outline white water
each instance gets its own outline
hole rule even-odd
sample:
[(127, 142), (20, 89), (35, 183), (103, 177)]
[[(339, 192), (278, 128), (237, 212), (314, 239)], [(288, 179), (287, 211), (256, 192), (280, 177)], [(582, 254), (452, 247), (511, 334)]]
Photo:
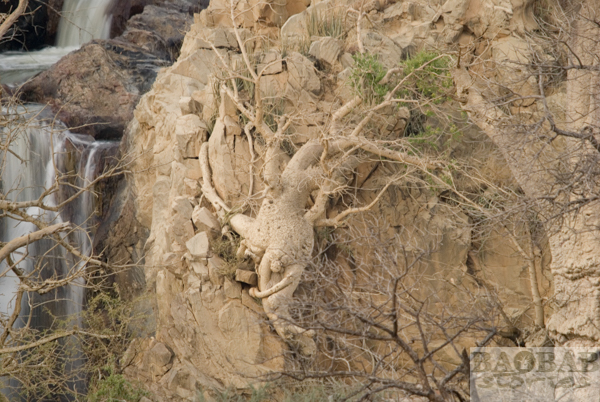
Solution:
[(110, 34), (110, 28), (112, 20), (112, 16), (107, 14), (108, 8), (111, 4), (111, 0), (65, 0), (60, 20), (57, 41), (57, 47), (66, 47), (79, 46), (93, 39), (100, 38), (108, 38)]
[[(48, 123), (33, 119), (22, 128), (11, 132), (15, 139), (11, 144), (10, 153), (0, 155), (1, 171), (1, 192), (8, 200), (21, 201), (38, 199), (44, 191), (54, 186), (57, 171), (64, 170), (67, 163), (77, 161), (75, 173), (79, 176), (77, 184), (80, 188), (88, 185), (95, 177), (98, 165), (102, 160), (104, 151), (117, 145), (111, 142), (95, 141), (90, 136), (73, 134), (59, 124), (52, 126)], [(67, 211), (63, 211), (59, 214), (30, 207), (26, 212), (50, 224), (68, 221), (77, 229), (71, 235), (82, 255), (91, 255), (95, 204), (93, 194), (85, 192), (71, 203)], [(58, 313), (67, 315), (81, 311), (84, 296), (82, 279), (78, 279), (73, 285), (66, 287), (64, 297), (68, 300)], [(0, 241), (6, 241), (37, 230), (34, 225), (4, 218), (0, 223)], [(15, 276), (10, 275), (0, 279), (0, 313), (7, 314), (12, 306), (17, 283)], [(67, 261), (64, 250), (60, 250), (61, 261), (49, 263), (58, 275), (65, 276), (82, 268), (84, 264), (80, 261)], [(56, 258), (43, 255), (47, 252), (36, 245), (32, 245), (28, 255), (18, 266), (26, 272), (32, 272), (37, 257)], [(56, 193), (46, 196), (43, 203), (52, 207), (57, 205), (59, 199), (63, 199), (69, 197), (69, 189), (62, 189)], [(28, 113), (39, 112), (39, 106), (27, 105)], [(15, 259), (26, 255), (25, 250), (20, 250), (14, 254)], [(7, 268), (3, 264), (0, 273)]]
[(93, 39), (109, 39), (112, 16), (107, 14), (107, 12), (112, 0), (65, 0), (59, 24), (59, 29), (57, 34), (56, 47), (51, 47), (36, 51), (26, 52), (22, 51), (16, 52), (7, 52), (0, 54), (0, 83), (7, 84), (14, 84), (23, 82), (36, 74), (49, 68), (67, 54)]
[(11, 84), (23, 82), (34, 75), (49, 68), (64, 56), (79, 47), (66, 47), (62, 48), (50, 47), (41, 50), (28, 52), (7, 52), (0, 54), (0, 82), (6, 84)]

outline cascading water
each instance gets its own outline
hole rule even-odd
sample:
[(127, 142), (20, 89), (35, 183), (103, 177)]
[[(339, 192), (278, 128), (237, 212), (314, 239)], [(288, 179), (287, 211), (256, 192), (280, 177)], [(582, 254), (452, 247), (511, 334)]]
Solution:
[(65, 0), (63, 8), (59, 28), (57, 40), (57, 46), (62, 48), (69, 47), (78, 46), (95, 38), (109, 38), (112, 16), (107, 13), (112, 0)]
[[(95, 141), (92, 137), (74, 134), (65, 129), (62, 124), (40, 119), (28, 119), (19, 129), (10, 128), (0, 129), (0, 135), (5, 135), (1, 143), (5, 143), (8, 130), (14, 137), (9, 151), (0, 155), (1, 177), (0, 194), (12, 201), (36, 200), (49, 188), (53, 186), (58, 175), (68, 172), (72, 186), (60, 186), (59, 191), (45, 197), (44, 205), (55, 206), (67, 199), (79, 188), (87, 187), (112, 159), (118, 146), (115, 142)], [(85, 283), (81, 277), (71, 283), (43, 296), (32, 294), (21, 305), (21, 324), (26, 317), (33, 328), (50, 328), (56, 318), (77, 317), (84, 307)], [(57, 213), (34, 207), (26, 209), (27, 214), (49, 223), (70, 222), (76, 230), (64, 236), (85, 256), (91, 255), (94, 230), (98, 222), (96, 199), (92, 192), (84, 192)], [(33, 243), (13, 254), (13, 260), (21, 259), (18, 265), (23, 272), (32, 273), (38, 278), (57, 277), (66, 277), (84, 268), (85, 262), (72, 257), (51, 239)], [(0, 277), (0, 314), (8, 314), (15, 308), (14, 299), (19, 281), (13, 274)], [(33, 223), (21, 222), (4, 217), (0, 222), (0, 241), (4, 242), (37, 230)], [(77, 375), (78, 366), (82, 363), (78, 352), (74, 352), (67, 358), (66, 369), (72, 379), (70, 386), (81, 392), (85, 390), (85, 381)], [(15, 111), (23, 116), (39, 111), (41, 106), (27, 105), (27, 112), (22, 109)], [(0, 273), (5, 272), (7, 263), (1, 263)], [(81, 326), (80, 319), (74, 318), (73, 324)]]
[(51, 47), (37, 51), (25, 52), (7, 52), (0, 55), (0, 83), (9, 84), (22, 82), (36, 74), (47, 69), (65, 55), (78, 48), (83, 44), (93, 39), (109, 39), (112, 16), (107, 13), (112, 0), (64, 0), (56, 43), (56, 47)]
[[(30, 119), (16, 131), (5, 125), (7, 113), (18, 113), (22, 116), (38, 114), (42, 106), (27, 105), (16, 111), (0, 110), (0, 137), (11, 131), (19, 134), (11, 143), (10, 152), (0, 147), (0, 196), (16, 201), (35, 200), (54, 184), (58, 173), (70, 172), (72, 187), (61, 185), (59, 191), (45, 197), (45, 205), (57, 205), (74, 193), (74, 188), (82, 188), (90, 183), (117, 152), (117, 143), (96, 141), (91, 137), (71, 133), (51, 116)], [(113, 0), (64, 0), (57, 38), (57, 46), (33, 52), (9, 52), (0, 54), (0, 83), (19, 83), (48, 68), (62, 57), (92, 39), (109, 37), (112, 16), (106, 14)], [(17, 324), (23, 326), (26, 318), (31, 328), (46, 329), (56, 324), (56, 318), (77, 317), (84, 307), (85, 283), (81, 278), (43, 295), (34, 293), (26, 296), (20, 306), (15, 306), (15, 295), (20, 280), (10, 272), (2, 276), (8, 266), (4, 263), (0, 267), (0, 315), (20, 308), (20, 320)], [(38, 219), (51, 223), (70, 222), (75, 229), (64, 237), (85, 256), (92, 254), (94, 229), (98, 223), (96, 199), (92, 193), (85, 192), (56, 213), (31, 207), (24, 212)], [(49, 239), (35, 242), (11, 254), (23, 272), (32, 273), (39, 279), (64, 277), (85, 268), (85, 261), (77, 259)], [(78, 376), (82, 354), (75, 349), (63, 357), (64, 371), (70, 379), (67, 385), (78, 393), (85, 392), (85, 379)], [(39, 229), (33, 224), (0, 217), (0, 242), (33, 232)], [(10, 400), (21, 400), (1, 385), (6, 379), (0, 378), (0, 394), (9, 392)], [(80, 317), (70, 324), (81, 326)], [(11, 388), (19, 384), (9, 382)], [(5, 145), (4, 137), (0, 145)]]

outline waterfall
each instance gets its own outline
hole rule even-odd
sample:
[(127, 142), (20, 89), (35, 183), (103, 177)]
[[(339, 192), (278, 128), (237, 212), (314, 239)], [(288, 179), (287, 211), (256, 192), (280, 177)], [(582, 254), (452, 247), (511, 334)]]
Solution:
[(107, 12), (112, 0), (65, 0), (59, 25), (57, 40), (57, 47), (68, 47), (79, 46), (95, 38), (109, 38), (112, 16), (107, 14)]
[(109, 39), (112, 17), (107, 13), (112, 0), (64, 0), (56, 43), (56, 47), (51, 47), (36, 51), (26, 52), (28, 51), (8, 52), (0, 54), (0, 83), (11, 84), (23, 82), (38, 73), (47, 69), (67, 54), (77, 49), (83, 44), (93, 39)]
[[(14, 136), (10, 148), (11, 153), (3, 152), (0, 156), (0, 193), (11, 201), (35, 200), (42, 196), (45, 190), (53, 186), (58, 174), (69, 173), (68, 180), (76, 187), (82, 188), (91, 183), (111, 160), (118, 147), (118, 142), (96, 141), (90, 136), (70, 133), (61, 123), (32, 117), (40, 113), (41, 106), (28, 105), (15, 111), (3, 111), (4, 115), (17, 112), (22, 125), (17, 129), (13, 127), (0, 128), (0, 135), (4, 144), (8, 135)], [(55, 317), (64, 318), (71, 317), (75, 325), (82, 326), (79, 315), (85, 304), (85, 281), (81, 277), (69, 284), (45, 295), (31, 294), (21, 304), (21, 326), (25, 319), (29, 319), (33, 328), (50, 328)], [(34, 207), (26, 209), (27, 214), (49, 223), (70, 222), (77, 230), (63, 236), (84, 255), (92, 255), (94, 230), (99, 221), (96, 211), (98, 207), (94, 193), (87, 191), (69, 203), (57, 213)], [(44, 240), (33, 243), (13, 253), (14, 261), (21, 259), (18, 265), (25, 273), (34, 272), (43, 279), (51, 276), (64, 277), (85, 267), (84, 262), (73, 257), (51, 240)], [(14, 307), (14, 300), (19, 281), (12, 273), (0, 278), (0, 314), (8, 314)], [(35, 225), (3, 217), (0, 221), (0, 241), (4, 242), (37, 230)], [(80, 352), (68, 356), (67, 371), (73, 379), (71, 387), (76, 387), (80, 392), (85, 390), (85, 381), (79, 378), (77, 371), (81, 363)], [(44, 203), (50, 206), (55, 206), (72, 196), (76, 190), (69, 186), (60, 186), (59, 191), (45, 196)], [(5, 262), (0, 265), (0, 274), (8, 268)], [(52, 312), (48, 315), (39, 305)], [(44, 267), (35, 272), (36, 265)]]

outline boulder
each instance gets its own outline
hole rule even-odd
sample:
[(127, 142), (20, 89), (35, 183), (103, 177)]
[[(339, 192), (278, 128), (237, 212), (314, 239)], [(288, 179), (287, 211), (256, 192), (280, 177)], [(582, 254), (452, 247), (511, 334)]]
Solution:
[(186, 250), (187, 242), (194, 234), (191, 218), (193, 209), (191, 204), (187, 197), (181, 196), (177, 196), (173, 201), (171, 205), (172, 214), (171, 215), (170, 229), (171, 247), (174, 252), (184, 253)]
[(289, 76), (288, 81), (289, 85), (296, 91), (307, 91), (315, 95), (319, 95), (321, 91), (321, 83), (313, 64), (305, 57), (301, 54), (293, 51), (287, 58), (287, 64)]
[(208, 85), (211, 72), (217, 70), (219, 61), (212, 50), (201, 48), (184, 58), (181, 58), (174, 64), (172, 72), (195, 80), (204, 85)]
[(209, 161), (213, 176), (213, 183), (216, 190), (219, 194), (226, 202), (232, 199), (241, 193), (241, 186), (235, 175), (234, 160), (233, 153), (227, 142), (225, 126), (223, 119), (217, 119), (209, 140)]
[(133, 111), (141, 96), (149, 90), (156, 77), (158, 70), (162, 67), (168, 65), (168, 61), (160, 59), (140, 47), (113, 40), (97, 40), (90, 43), (64, 57), (47, 71), (41, 73), (23, 85), (19, 94), (23, 101), (49, 104), (52, 110), (72, 131), (93, 136), (97, 139), (120, 139), (125, 127), (133, 117)]
[(231, 280), (228, 278), (224, 278), (224, 292), (226, 297), (230, 299), (241, 299), (241, 296), (242, 288), (240, 283), (236, 281)]
[(289, 44), (292, 44), (300, 42), (308, 36), (308, 32), (306, 19), (306, 13), (301, 13), (293, 16), (288, 19), (281, 29), (281, 37), (283, 41)]
[(261, 72), (264, 68), (263, 75), (268, 75), (279, 74), (283, 72), (283, 61), (280, 52), (276, 50), (268, 50), (262, 57), (261, 62), (258, 66), (257, 71)]
[(163, 59), (174, 61), (179, 52), (184, 38), (184, 34), (189, 28), (193, 21), (192, 17), (187, 13), (183, 13), (176, 9), (149, 5), (144, 8), (142, 13), (135, 15), (127, 22), (127, 26), (120, 39), (136, 45), (150, 52)]
[[(286, 21), (290, 15), (303, 11), (310, 4), (310, 0), (279, 1), (275, 0), (242, 0), (237, 3), (235, 12), (236, 16), (236, 25), (248, 28), (253, 27), (256, 25), (265, 27), (281, 27)], [(201, 13), (199, 18), (201, 23), (205, 26), (210, 27), (215, 27), (224, 26), (228, 27), (232, 25), (230, 14), (230, 4), (229, 0), (212, 0), (208, 8)]]
[(202, 110), (202, 105), (196, 100), (191, 97), (187, 96), (185, 97), (181, 97), (179, 101), (179, 106), (181, 110), (182, 115), (195, 114), (200, 114), (201, 116)]
[(257, 286), (258, 282), (258, 277), (256, 273), (251, 271), (245, 270), (237, 269), (235, 275), (235, 277), (236, 281), (248, 284), (253, 287)]
[(465, 17), (469, 6), (470, 0), (447, 0), (442, 7), (441, 12), (445, 25), (442, 32), (442, 36), (446, 43), (453, 43), (459, 36), (462, 33), (465, 22)]
[(224, 282), (224, 278), (223, 274), (224, 274), (227, 268), (227, 263), (221, 258), (216, 256), (212, 256), (212, 257), (208, 259), (207, 266), (208, 266), (209, 276), (211, 283), (215, 286), (219, 287), (223, 286)]
[(192, 215), (192, 220), (194, 224), (199, 231), (209, 231), (215, 233), (220, 233), (221, 226), (216, 218), (206, 207), (202, 207), (199, 205), (194, 208)]
[(209, 239), (206, 232), (200, 232), (186, 242), (186, 246), (192, 257), (192, 259), (196, 260), (208, 258), (210, 253), (210, 248)]
[(333, 66), (337, 61), (343, 49), (343, 42), (337, 39), (330, 37), (324, 37), (319, 40), (312, 43), (309, 50), (309, 54), (313, 57), (319, 62), (323, 62), (329, 64), (327, 65)]
[(391, 39), (376, 32), (367, 31), (362, 33), (361, 37), (366, 51), (371, 54), (379, 55), (379, 61), (387, 68), (392, 68), (397, 67), (402, 58), (403, 53), (401, 48)]
[(174, 356), (173, 352), (163, 343), (157, 342), (150, 350), (147, 356), (148, 359), (149, 369), (153, 376), (161, 376), (165, 374), (172, 366), (172, 360)]

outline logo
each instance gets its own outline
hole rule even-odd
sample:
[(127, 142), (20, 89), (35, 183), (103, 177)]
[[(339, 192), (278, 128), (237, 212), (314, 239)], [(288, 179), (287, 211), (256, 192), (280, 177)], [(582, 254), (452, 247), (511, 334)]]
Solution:
[(519, 401), (538, 402), (600, 402), (600, 349), (588, 348), (493, 348), (472, 348), (470, 356), (470, 384), (471, 400), (479, 402), (515, 402)]

